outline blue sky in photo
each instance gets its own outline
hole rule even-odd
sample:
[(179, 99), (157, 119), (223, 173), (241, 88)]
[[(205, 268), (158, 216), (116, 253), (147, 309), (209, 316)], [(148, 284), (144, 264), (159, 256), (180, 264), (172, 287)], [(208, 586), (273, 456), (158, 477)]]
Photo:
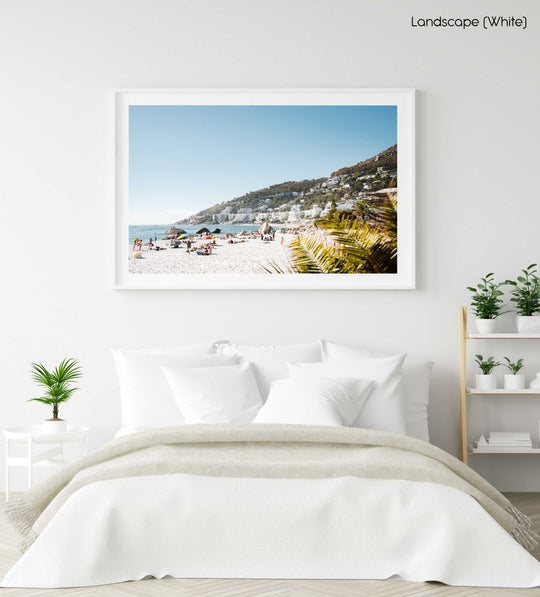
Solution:
[(211, 206), (255, 190), (286, 181), (326, 177), (339, 168), (353, 165), (397, 143), (397, 106), (131, 106), (129, 114), (129, 186), (129, 224), (168, 224)]

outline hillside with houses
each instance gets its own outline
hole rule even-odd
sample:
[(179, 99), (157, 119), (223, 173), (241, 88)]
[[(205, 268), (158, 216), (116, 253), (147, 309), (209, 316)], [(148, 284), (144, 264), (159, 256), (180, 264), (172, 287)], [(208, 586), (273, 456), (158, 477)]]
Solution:
[(350, 211), (358, 201), (375, 201), (389, 193), (397, 195), (397, 144), (378, 154), (352, 166), (342, 168), (332, 173), (326, 178), (285, 182), (254, 191), (213, 206), (176, 223), (182, 225), (217, 224), (256, 224), (267, 222), (278, 224), (299, 223), (326, 216), (332, 209)]

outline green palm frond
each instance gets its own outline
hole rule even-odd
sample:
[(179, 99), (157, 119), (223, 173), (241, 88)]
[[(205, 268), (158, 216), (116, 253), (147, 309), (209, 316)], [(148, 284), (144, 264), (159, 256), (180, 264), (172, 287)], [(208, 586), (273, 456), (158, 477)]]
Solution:
[(57, 366), (52, 375), (56, 383), (68, 383), (80, 378), (82, 375), (82, 369), (76, 359), (72, 358), (66, 358)]
[(31, 375), (33, 380), (37, 383), (46, 387), (51, 386), (54, 382), (52, 374), (40, 363), (32, 363), (31, 367)]
[(355, 221), (347, 228), (333, 228), (328, 231), (330, 236), (335, 242), (348, 266), (340, 273), (394, 273), (397, 269), (397, 244), (394, 239), (383, 234), (362, 222)]
[(387, 237), (394, 240), (397, 245), (397, 227), (398, 223), (397, 204), (397, 200), (389, 198), (382, 206), (380, 216), (383, 229)]
[(332, 247), (315, 237), (298, 237), (290, 244), (291, 254), (291, 258), (297, 269), (298, 273), (306, 273), (317, 274), (322, 273), (326, 274), (331, 273), (339, 273), (342, 269), (344, 265), (340, 256)]
[(316, 235), (298, 237), (291, 242), (289, 263), (285, 266), (272, 262), (261, 269), (267, 273), (302, 273), (315, 274), (319, 273), (330, 274), (395, 273), (397, 269), (397, 203), (395, 199), (388, 197), (377, 205), (376, 209), (366, 205), (357, 205), (357, 209), (350, 211), (334, 211), (315, 223), (320, 233)]
[(35, 401), (43, 403), (49, 405), (53, 404), (54, 398), (38, 397), (36, 398), (32, 398), (27, 401)]

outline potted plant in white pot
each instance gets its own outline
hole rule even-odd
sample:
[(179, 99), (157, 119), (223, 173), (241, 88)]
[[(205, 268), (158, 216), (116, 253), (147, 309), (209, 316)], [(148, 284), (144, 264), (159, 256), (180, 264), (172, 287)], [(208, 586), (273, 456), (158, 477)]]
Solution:
[(59, 418), (59, 405), (67, 401), (78, 388), (73, 385), (82, 375), (82, 370), (77, 359), (71, 358), (66, 358), (52, 371), (47, 370), (41, 363), (33, 363), (31, 367), (31, 374), (34, 381), (44, 388), (44, 395), (39, 397), (30, 399), (29, 401), (37, 401), (52, 406), (52, 418), (42, 422), (43, 430), (50, 433), (57, 433), (66, 431), (67, 427), (66, 421)]
[(523, 275), (518, 276), (516, 280), (507, 280), (503, 283), (513, 287), (510, 300), (516, 305), (517, 318), (516, 322), (519, 333), (540, 333), (540, 279), (537, 275), (537, 264), (532, 264), (521, 271)]
[(507, 357), (503, 357), (507, 363), (503, 365), (512, 373), (504, 375), (504, 388), (510, 390), (520, 390), (525, 388), (525, 382), (524, 375), (518, 372), (524, 367), (523, 359), (521, 358), (514, 362), (513, 362)]
[(496, 389), (496, 378), (493, 372), (494, 368), (501, 365), (501, 363), (495, 360), (492, 356), (485, 360), (483, 356), (479, 354), (475, 356), (475, 361), (482, 372), (482, 374), (476, 374), (476, 389), (484, 391), (488, 391)]
[(503, 304), (502, 297), (504, 293), (500, 289), (501, 283), (495, 282), (493, 273), (487, 273), (476, 287), (468, 286), (467, 289), (473, 293), (471, 301), (473, 311), (476, 316), (476, 325), (479, 333), (484, 334), (495, 332), (496, 323), (495, 319), (500, 315)]

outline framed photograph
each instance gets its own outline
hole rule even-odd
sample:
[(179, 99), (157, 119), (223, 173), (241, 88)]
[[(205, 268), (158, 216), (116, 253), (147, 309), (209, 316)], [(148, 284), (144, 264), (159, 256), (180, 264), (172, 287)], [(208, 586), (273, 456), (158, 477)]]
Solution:
[(115, 92), (116, 134), (116, 190), (115, 287), (122, 289), (188, 289), (211, 288), (288, 289), (412, 289), (415, 281), (414, 138), (414, 90), (408, 89), (193, 89), (189, 90), (124, 90)]

